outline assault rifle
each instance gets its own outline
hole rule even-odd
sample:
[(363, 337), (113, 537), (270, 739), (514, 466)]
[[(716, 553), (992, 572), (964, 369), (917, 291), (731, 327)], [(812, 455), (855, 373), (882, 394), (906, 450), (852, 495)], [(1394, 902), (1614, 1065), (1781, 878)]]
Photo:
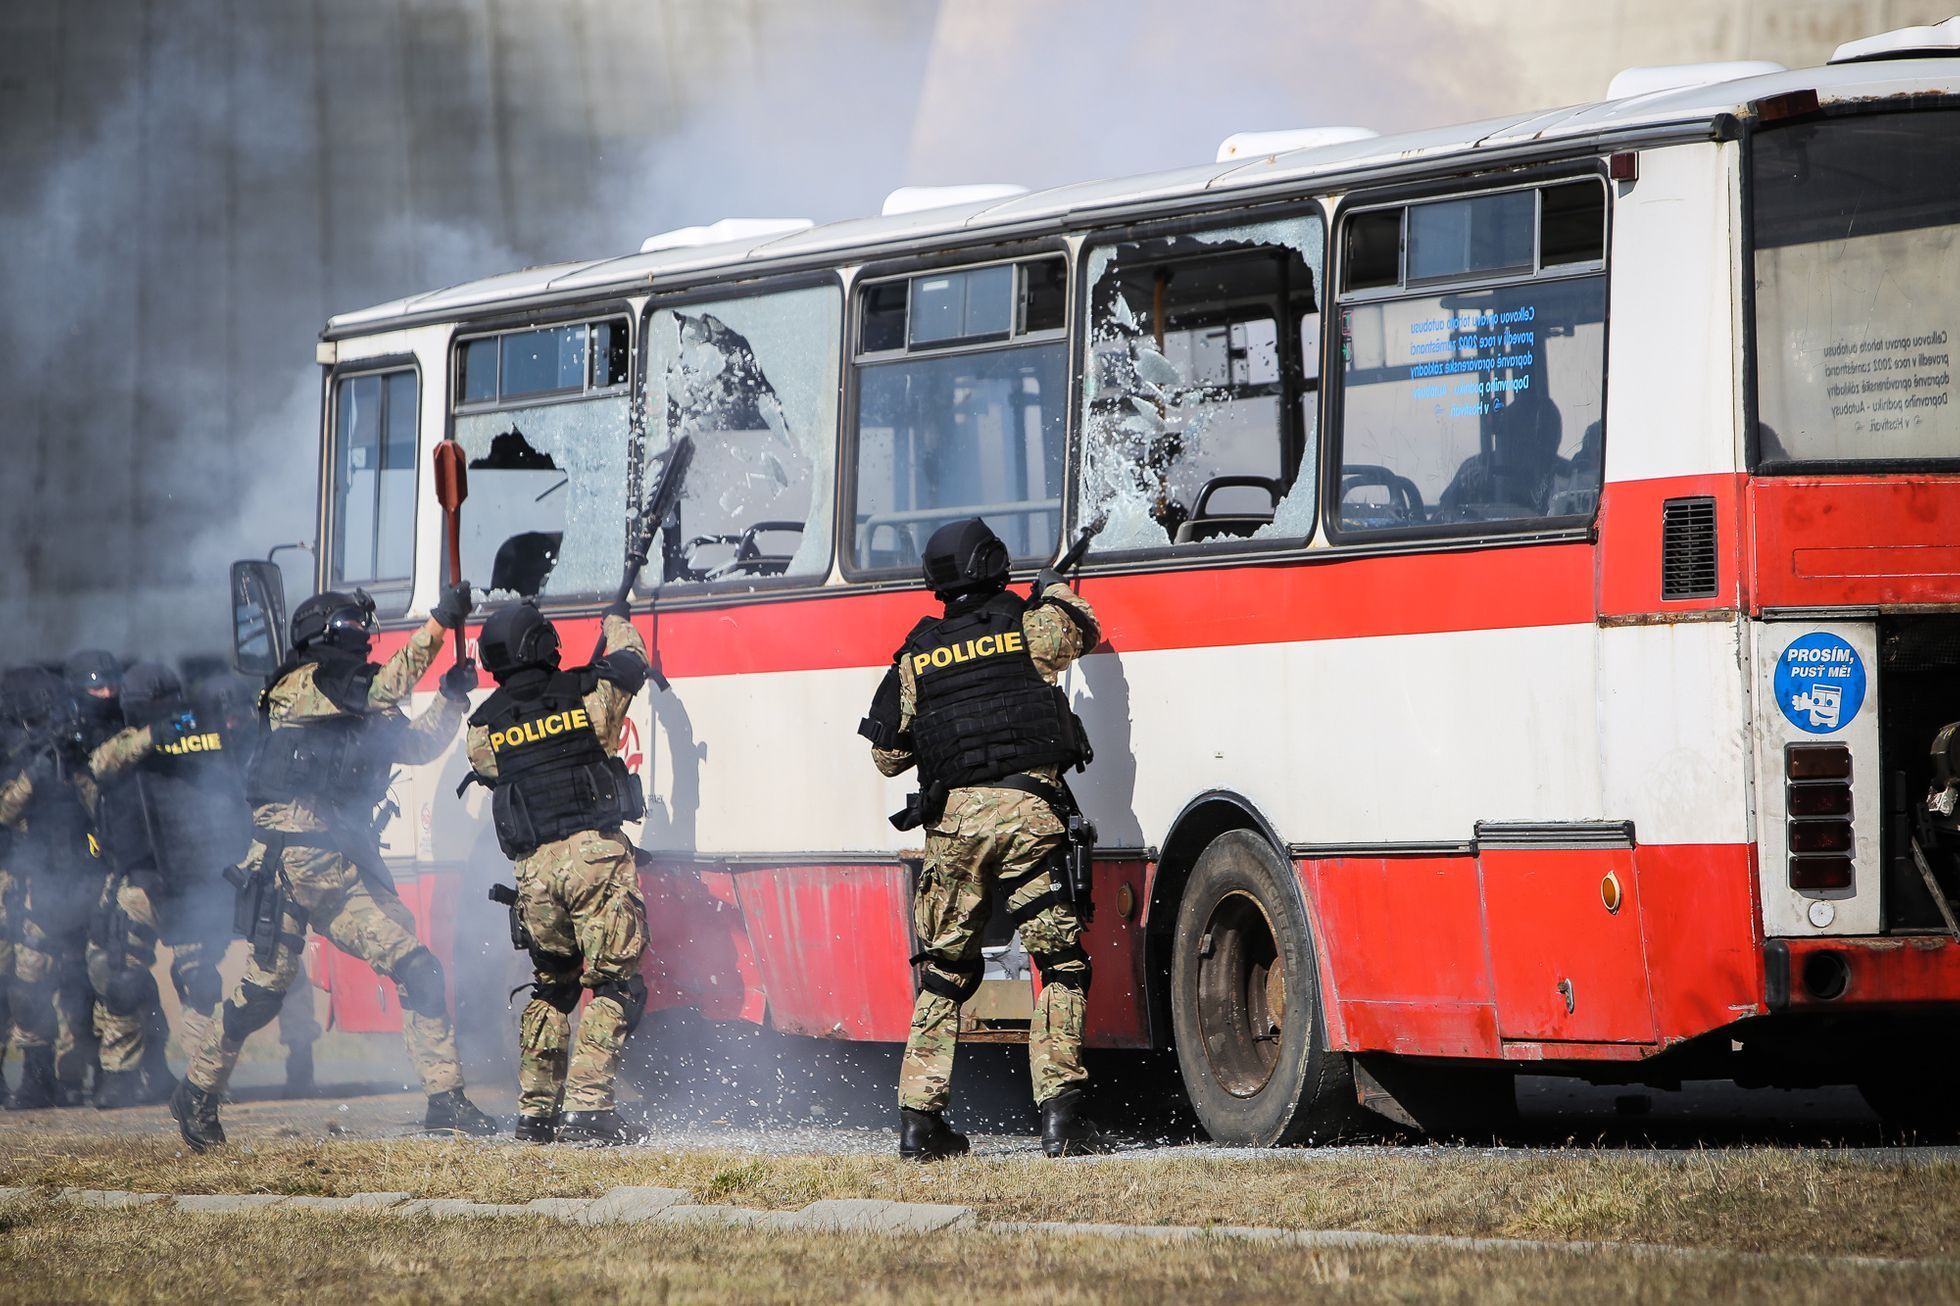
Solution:
[[(614, 598), (615, 603), (626, 601), (649, 558), (655, 536), (675, 510), (694, 451), (692, 437), (682, 435), (671, 446), (660, 474), (646, 499), (643, 509), (635, 520), (624, 572)], [(653, 659), (649, 657), (649, 675), (662, 692), (671, 687)], [(603, 628), (590, 659), (595, 661), (605, 652)]]
[[(1093, 919), (1092, 876), (1093, 855), (1098, 836), (1096, 825), (1082, 812), (1064, 783), (1065, 804), (1055, 808), (1065, 821), (1067, 838), (1058, 873), (1059, 885), (1085, 923)], [(1065, 576), (1072, 570), (1078, 569), (1090, 545), (1107, 525), (1108, 515), (1105, 510), (1086, 523), (1054, 569), (1057, 574)], [(1080, 724), (1064, 701), (1071, 723), (1075, 726), (1082, 755), (1076, 766), (1079, 771), (1093, 758), (1093, 751)]]

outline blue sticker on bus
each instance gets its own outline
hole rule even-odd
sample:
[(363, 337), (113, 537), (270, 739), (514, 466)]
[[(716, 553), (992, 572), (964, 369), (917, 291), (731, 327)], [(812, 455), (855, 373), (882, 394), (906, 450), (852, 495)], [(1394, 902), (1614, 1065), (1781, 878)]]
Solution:
[(1774, 692), (1781, 711), (1791, 723), (1807, 733), (1825, 734), (1847, 727), (1854, 720), (1866, 697), (1866, 669), (1856, 649), (1840, 636), (1827, 633), (1811, 633), (1792, 642), (1780, 656), (1774, 675)]

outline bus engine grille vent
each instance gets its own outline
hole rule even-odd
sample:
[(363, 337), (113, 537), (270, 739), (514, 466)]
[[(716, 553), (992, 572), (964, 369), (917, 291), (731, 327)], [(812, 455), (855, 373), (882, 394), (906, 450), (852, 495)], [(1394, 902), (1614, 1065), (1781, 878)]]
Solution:
[(1668, 601), (1716, 597), (1718, 593), (1716, 527), (1716, 504), (1712, 496), (1668, 500), (1663, 503), (1662, 537), (1662, 599)]

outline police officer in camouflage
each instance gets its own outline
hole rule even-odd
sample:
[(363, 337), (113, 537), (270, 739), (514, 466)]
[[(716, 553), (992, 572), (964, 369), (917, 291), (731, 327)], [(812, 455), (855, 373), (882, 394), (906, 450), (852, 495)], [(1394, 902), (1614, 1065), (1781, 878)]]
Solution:
[(298, 605), (291, 622), (293, 653), (273, 675), (260, 699), (262, 735), (247, 774), (247, 797), (253, 805), (253, 842), (233, 881), (240, 886), (238, 918), (253, 949), (249, 964), (196, 1051), (170, 1106), (186, 1142), (196, 1152), (225, 1142), (217, 1109), (246, 1038), (273, 1020), (301, 963), (305, 930), (310, 927), (393, 980), (400, 996), (405, 1043), (428, 1096), (426, 1127), (487, 1135), (497, 1126), (464, 1096), (441, 963), (416, 937), (414, 919), (400, 899), (379, 856), (377, 812), (386, 797), (393, 764), (433, 762), (452, 742), (477, 679), (473, 662), (460, 662), (442, 675), (437, 703), (412, 720), (398, 708), (442, 650), (444, 633), (461, 625), (472, 607), (469, 585), (461, 582), (446, 590), (427, 621), (383, 665), (368, 661), (374, 627), (374, 603), (363, 593), (326, 592)]
[(164, 721), (139, 729), (121, 728), (104, 737), (100, 724), (74, 714), (70, 690), (49, 673), (42, 673), (23, 688), (22, 724), (30, 738), (17, 760), (18, 769), (0, 788), (0, 823), (14, 830), (14, 869), (24, 882), (11, 998), (16, 1046), (22, 1049), (24, 1076), (9, 1106), (17, 1109), (80, 1104), (83, 1067), (91, 1052), (91, 995), (86, 968), (86, 938), (91, 912), (101, 904), (108, 879), (99, 832), (105, 788), (158, 747), (176, 743), (190, 727), (187, 719)]
[[(527, 601), (500, 610), (485, 622), (478, 650), (499, 687), (472, 715), (466, 740), (472, 780), (490, 787), (493, 823), (502, 849), (515, 863), (516, 891), (499, 887), (491, 896), (511, 906), (513, 943), (528, 950), (536, 973), (531, 998), (520, 1018), (520, 1113), (515, 1135), (524, 1141), (617, 1144), (641, 1141), (645, 1133), (615, 1111), (613, 1085), (624, 1043), (641, 1018), (648, 994), (640, 972), (647, 928), (634, 848), (619, 827), (645, 815), (640, 781), (615, 754), (626, 708), (650, 675), (645, 644), (631, 625), (624, 601), (605, 609), (603, 656), (589, 666), (561, 670), (557, 630)], [(573, 1035), (572, 1015), (583, 991), (592, 995)]]
[(1071, 806), (1060, 772), (1084, 756), (1077, 724), (1057, 684), (1060, 672), (1100, 640), (1094, 613), (1053, 571), (1043, 571), (1029, 600), (1005, 589), (1011, 561), (1006, 547), (982, 521), (973, 518), (940, 528), (924, 551), (924, 578), (944, 607), (943, 615), (921, 620), (901, 647), (860, 731), (872, 741), (874, 763), (888, 777), (918, 766), (920, 791), (909, 810), (928, 830), (913, 912), (921, 978), (900, 1078), (900, 1156), (923, 1161), (965, 1153), (969, 1143), (944, 1120), (957, 1044), (959, 1007), (978, 990), (982, 978), (981, 935), (997, 883), (1042, 980), (1029, 1038), (1031, 1081), (1042, 1119), (1044, 1152), (1051, 1157), (1102, 1148), (1101, 1134), (1083, 1114), (1082, 1033), (1091, 962), (1080, 944), (1083, 920), (1064, 887), (1065, 813)]
[(127, 728), (176, 727), (182, 736), (153, 749), (102, 786), (98, 833), (112, 875), (90, 933), (87, 964), (96, 999), (95, 1024), (102, 1064), (93, 1104), (99, 1109), (164, 1102), (176, 1086), (164, 1060), (168, 1030), (154, 973), (159, 941), (172, 949), (170, 974), (184, 1013), (185, 1046), (196, 1047), (223, 992), (217, 966), (231, 938), (230, 896), (219, 873), (243, 854), (246, 812), (226, 757), (227, 740), (217, 721), (194, 712), (175, 672), (160, 663), (134, 665), (124, 676), (121, 698)]
[[(233, 935), (233, 897), (220, 872), (242, 860), (252, 843), (252, 810), (244, 795), (244, 769), (259, 733), (256, 706), (260, 686), (230, 672), (217, 672), (195, 682), (189, 695), (199, 730), (208, 734), (198, 758), (195, 819), (199, 822), (199, 864), (208, 863), (208, 872), (183, 885), (178, 909), (167, 917), (175, 934), (170, 975), (181, 1005), (181, 1046), (193, 1050), (201, 1045), (225, 993), (218, 969)], [(322, 1035), (315, 1009), (315, 990), (302, 966), (287, 989), (277, 1021), (279, 1040), (286, 1050), (285, 1098), (304, 1098), (314, 1093), (313, 1045)]]

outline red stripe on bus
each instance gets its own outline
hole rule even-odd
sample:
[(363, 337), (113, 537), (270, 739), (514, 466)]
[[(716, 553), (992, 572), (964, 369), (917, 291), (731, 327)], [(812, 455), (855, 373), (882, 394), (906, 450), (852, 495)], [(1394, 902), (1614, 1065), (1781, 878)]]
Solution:
[[(1086, 578), (1082, 591), (1095, 607), (1109, 647), (1125, 652), (1292, 642), (1585, 623), (1593, 619), (1592, 549), (1581, 543), (1482, 551), (1109, 576)], [(659, 652), (669, 676), (684, 677), (885, 665), (916, 620), (939, 609), (922, 590), (660, 614)]]
[[(1590, 623), (1594, 614), (1593, 549), (1574, 543), (1089, 577), (1083, 583), (1111, 649), (1124, 652), (1264, 644)], [(676, 678), (883, 666), (918, 619), (940, 609), (922, 588), (901, 592), (831, 594), (717, 608), (659, 611), (657, 651), (664, 674)], [(596, 619), (560, 620), (561, 642), (580, 657), (596, 637)], [(406, 634), (392, 631), (377, 641), (377, 657), (399, 648)], [(423, 682), (426, 690), (449, 661), (446, 655)], [(650, 633), (647, 615), (634, 617), (643, 634)]]

